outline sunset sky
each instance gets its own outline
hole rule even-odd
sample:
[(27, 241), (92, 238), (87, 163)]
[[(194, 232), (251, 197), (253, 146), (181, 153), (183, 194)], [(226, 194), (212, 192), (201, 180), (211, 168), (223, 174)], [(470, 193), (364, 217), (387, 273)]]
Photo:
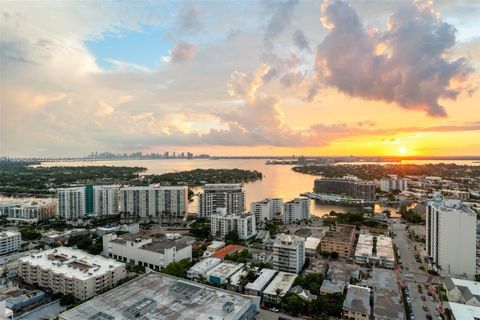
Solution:
[(1, 2), (0, 35), (0, 156), (80, 156), (94, 151), (133, 152), (186, 151), (216, 155), (441, 155), (480, 155), (480, 1), (474, 1), (304, 1), (288, 0), (284, 1), (115, 2), (59, 1), (27, 1)]

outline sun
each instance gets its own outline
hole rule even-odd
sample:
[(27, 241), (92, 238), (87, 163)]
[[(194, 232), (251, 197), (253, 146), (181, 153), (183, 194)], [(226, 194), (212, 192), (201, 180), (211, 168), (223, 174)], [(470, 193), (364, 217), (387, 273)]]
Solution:
[(408, 151), (406, 147), (403, 146), (398, 149), (400, 150), (398, 150), (401, 155), (403, 155), (407, 153)]

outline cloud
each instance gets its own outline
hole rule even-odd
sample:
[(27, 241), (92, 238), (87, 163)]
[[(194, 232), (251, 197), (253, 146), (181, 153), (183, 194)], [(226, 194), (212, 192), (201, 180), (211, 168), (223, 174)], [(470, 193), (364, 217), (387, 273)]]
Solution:
[[(327, 1), (322, 6), (322, 23), (330, 31), (317, 48), (316, 59), (316, 73), (320, 82), (354, 97), (392, 102), (406, 109), (424, 111), (431, 116), (442, 117), (446, 116), (445, 108), (438, 103), (440, 99), (456, 99), (464, 90), (466, 81), (473, 71), (464, 58), (453, 60), (448, 59), (449, 50), (455, 45), (455, 27), (440, 20), (428, 3), (417, 6), (406, 2), (390, 17), (385, 31), (366, 29), (352, 7), (344, 1)], [(461, 85), (453, 87), (454, 82)]]
[(267, 64), (262, 64), (254, 73), (251, 77), (247, 77), (246, 73), (235, 71), (231, 74), (229, 82), (227, 84), (227, 92), (230, 96), (234, 96), (243, 98), (248, 101), (252, 100), (258, 88), (263, 84), (264, 78), (268, 73), (270, 68)]
[(301, 50), (305, 50), (309, 51), (311, 50), (309, 42), (306, 37), (304, 33), (300, 30), (298, 30), (294, 32), (293, 37), (293, 41), (296, 46)]
[(179, 41), (175, 47), (171, 49), (170, 60), (170, 61), (175, 63), (178, 62), (184, 62), (190, 60), (195, 56), (196, 52), (196, 47), (194, 44), (188, 43), (184, 41)]
[(265, 44), (269, 47), (273, 47), (273, 40), (281, 34), (291, 22), (293, 16), (293, 12), (295, 8), (299, 2), (298, 0), (286, 0), (282, 1), (275, 1), (267, 2), (266, 9), (270, 16), (266, 29), (264, 39)]
[(179, 33), (184, 34), (182, 33), (193, 34), (198, 32), (203, 29), (203, 25), (200, 19), (201, 14), (202, 16), (202, 11), (190, 4), (186, 4), (182, 9), (178, 17), (177, 24), (177, 29)]

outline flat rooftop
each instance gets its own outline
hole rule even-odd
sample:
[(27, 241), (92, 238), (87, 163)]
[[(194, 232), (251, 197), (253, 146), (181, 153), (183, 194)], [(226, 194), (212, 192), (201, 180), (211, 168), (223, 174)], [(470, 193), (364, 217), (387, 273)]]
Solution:
[(448, 283), (449, 279), (454, 286), (459, 287), (460, 291), (462, 291), (463, 294), (465, 292), (464, 288), (467, 288), (468, 290), (473, 296), (480, 297), (480, 282), (455, 278), (449, 278), (445, 280), (445, 283)]
[(245, 287), (245, 289), (252, 290), (261, 291), (275, 275), (275, 274), (279, 271), (265, 268), (260, 271), (260, 274), (257, 279), (253, 282), (252, 283), (248, 283)]
[[(178, 250), (180, 250), (191, 245), (194, 241), (194, 239), (189, 237), (183, 237), (176, 240), (163, 239), (155, 238), (151, 238), (151, 243), (147, 243), (140, 247), (141, 249), (157, 253), (164, 253), (165, 249), (169, 249), (174, 247)], [(143, 238), (140, 234), (136, 234), (127, 233), (121, 235), (116, 239), (110, 242), (115, 243), (122, 245), (126, 245), (127, 241), (134, 242), (141, 242), (150, 240), (150, 238)]]
[(343, 305), (343, 309), (344, 309), (365, 314), (370, 315), (371, 311), (370, 300), (370, 289), (361, 286), (349, 285), (347, 293)]
[(51, 270), (55, 273), (60, 274), (64, 274), (65, 277), (74, 278), (83, 280), (103, 274), (113, 268), (118, 267), (125, 264), (97, 255), (92, 255), (80, 250), (67, 247), (59, 247), (59, 248), (47, 250), (29, 255), (18, 259), (21, 262), (26, 262), (33, 266), (37, 266), (45, 270)]
[(451, 308), (454, 319), (469, 320), (475, 320), (480, 319), (480, 307), (462, 304), (457, 303), (449, 302), (450, 310)]
[(219, 258), (213, 257), (209, 257), (202, 260), (194, 265), (188, 270), (189, 272), (202, 273), (206, 272), (210, 270), (221, 263), (223, 261)]
[(393, 260), (395, 259), (392, 240), (390, 237), (382, 236), (378, 236), (367, 234), (360, 234), (358, 240), (355, 252), (355, 256), (362, 256), (366, 255), (369, 256), (373, 256), (373, 240), (375, 236), (377, 240), (376, 248), (377, 250), (376, 257), (384, 257), (389, 260)]
[(297, 276), (296, 274), (289, 273), (283, 272), (279, 272), (277, 275), (268, 286), (264, 291), (264, 294), (274, 295), (276, 294), (276, 290), (277, 288), (282, 290), (282, 296), (286, 294), (289, 290), (293, 284)]
[(319, 247), (321, 240), (322, 239), (311, 237), (307, 237), (305, 243), (305, 249), (310, 250), (315, 250)]
[(327, 231), (322, 239), (322, 241), (344, 242), (350, 242), (352, 231), (353, 233), (356, 227), (354, 225), (350, 225), (338, 224), (335, 231)]
[(404, 320), (404, 309), (401, 303), (401, 297), (397, 283), (393, 271), (375, 268), (373, 269), (374, 289), (374, 317), (381, 317), (393, 320)]
[(244, 264), (242, 263), (239, 264), (231, 262), (223, 262), (207, 272), (207, 275), (212, 275), (224, 278), (227, 278), (231, 276), (238, 271), (244, 267)]
[[(151, 272), (143, 275), (129, 282), (92, 299), (60, 315), (59, 319), (63, 320), (92, 319), (125, 319), (123, 314), (127, 309), (140, 306), (138, 302), (147, 301), (153, 308), (145, 313), (140, 319), (145, 320), (165, 320), (169, 319), (186, 320), (208, 319), (217, 320), (230, 320), (237, 319), (254, 305), (258, 306), (260, 298), (247, 296), (184, 280), (155, 272)], [(233, 312), (223, 311), (226, 304), (233, 307)], [(97, 317), (100, 311), (104, 318)]]

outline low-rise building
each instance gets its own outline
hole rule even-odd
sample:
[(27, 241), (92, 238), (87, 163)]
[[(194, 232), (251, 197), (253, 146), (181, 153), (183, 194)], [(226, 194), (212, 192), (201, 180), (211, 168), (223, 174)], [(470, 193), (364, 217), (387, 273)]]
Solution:
[(192, 258), (192, 245), (195, 239), (188, 237), (181, 238), (177, 240), (173, 240), (153, 238), (143, 238), (138, 234), (131, 234), (130, 233), (121, 235), (111, 234), (103, 235), (103, 255), (131, 264), (143, 266), (155, 270), (160, 271), (172, 262)]
[(59, 316), (59, 320), (96, 319), (108, 320), (119, 319), (171, 319), (194, 320), (202, 319), (247, 320), (253, 320), (259, 309), (260, 301), (258, 297), (244, 295), (216, 288), (154, 272), (150, 272), (141, 276), (126, 284), (118, 287), (65, 312)]
[(337, 224), (334, 230), (327, 231), (324, 236), (321, 240), (321, 252), (337, 252), (340, 257), (349, 257), (353, 254), (353, 250), (355, 238), (355, 226), (351, 225)]
[(207, 247), (204, 253), (204, 256), (208, 257), (215, 253), (217, 251), (224, 247), (225, 247), (226, 243), (223, 241), (211, 241), (213, 242), (209, 245)]
[(219, 258), (223, 260), (227, 255), (233, 254), (240, 251), (244, 249), (244, 246), (240, 245), (228, 245), (216, 251), (212, 256), (215, 257)]
[(370, 299), (370, 288), (353, 285), (349, 285), (345, 299), (343, 303), (342, 312), (342, 319), (349, 320), (369, 320), (371, 312)]
[(473, 281), (455, 278), (446, 278), (443, 283), (445, 289), (446, 289), (448, 300), (452, 302), (461, 303), (475, 306), (480, 307), (480, 282)]
[(195, 281), (201, 279), (207, 279), (207, 272), (211, 270), (215, 267), (222, 263), (222, 259), (214, 257), (209, 257), (202, 260), (191, 267), (187, 272), (187, 277), (190, 279)]
[(360, 234), (358, 240), (355, 252), (355, 261), (360, 264), (371, 264), (384, 267), (393, 269), (395, 266), (395, 259), (392, 240), (390, 237), (382, 236), (376, 236), (368, 234)]
[(15, 199), (4, 199), (0, 200), (0, 215), (6, 216), (7, 220), (14, 221), (19, 221), (31, 223), (47, 220), (55, 216), (57, 207), (57, 200), (53, 198), (48, 198), (42, 199), (38, 198), (22, 198), (18, 199), (14, 198)]
[(243, 263), (223, 262), (207, 272), (207, 281), (212, 284), (216, 285), (220, 285), (225, 284), (230, 277), (244, 267)]
[(307, 237), (305, 241), (305, 254), (310, 257), (314, 257), (318, 255), (317, 254), (320, 248), (321, 239), (313, 237)]
[(298, 274), (302, 269), (305, 262), (305, 242), (303, 238), (297, 237), (291, 235), (283, 234), (279, 234), (276, 239), (272, 246), (273, 256), (272, 263), (274, 269), (281, 271), (296, 273)]
[[(227, 283), (226, 288), (228, 290), (237, 292), (241, 292), (248, 283), (242, 283), (242, 278), (246, 279), (248, 278), (246, 278), (249, 273), (249, 268), (245, 267), (244, 267), (232, 275)], [(259, 268), (257, 267), (253, 267), (252, 271), (256, 274), (257, 274)]]
[(17, 252), (21, 247), (21, 236), (20, 232), (12, 231), (1, 231), (0, 234), (0, 256), (2, 256), (10, 253)]
[(116, 285), (118, 281), (126, 277), (126, 273), (125, 264), (114, 260), (105, 258), (97, 255), (91, 255), (79, 250), (67, 247), (59, 247), (59, 248), (47, 250), (24, 257), (18, 259), (19, 264), (17, 274), (26, 283), (44, 288), (49, 288), (55, 293), (72, 293), (77, 299), (84, 300), (90, 298), (106, 289), (110, 288)]
[(398, 285), (395, 279), (395, 275), (393, 271), (389, 270), (374, 268), (373, 271), (373, 283), (374, 307), (373, 314), (375, 320), (404, 320), (404, 309), (401, 298), (401, 294), (399, 290)]
[(339, 293), (343, 293), (343, 292), (345, 288), (345, 284), (342, 282), (338, 282), (326, 279), (322, 283), (320, 290), (320, 294), (322, 295)]
[(480, 319), (480, 307), (462, 304), (452, 302), (448, 302), (448, 306), (451, 311), (451, 319), (454, 320), (476, 320)]
[(40, 242), (50, 245), (63, 245), (67, 243), (69, 239), (78, 236), (83, 236), (90, 235), (90, 231), (86, 229), (72, 229), (61, 232), (54, 230), (44, 233), (40, 239)]
[(298, 275), (284, 272), (279, 272), (263, 292), (263, 301), (267, 303), (279, 303), (282, 297), (287, 293), (288, 293)]
[(248, 283), (245, 287), (245, 294), (258, 296), (262, 296), (263, 292), (268, 285), (272, 280), (274, 278), (278, 271), (271, 269), (263, 268), (260, 272), (260, 274), (254, 282)]
[(6, 300), (6, 307), (16, 312), (30, 309), (37, 306), (45, 301), (45, 293), (39, 290), (33, 290), (21, 289), (17, 287), (10, 287), (0, 291), (0, 300)]

